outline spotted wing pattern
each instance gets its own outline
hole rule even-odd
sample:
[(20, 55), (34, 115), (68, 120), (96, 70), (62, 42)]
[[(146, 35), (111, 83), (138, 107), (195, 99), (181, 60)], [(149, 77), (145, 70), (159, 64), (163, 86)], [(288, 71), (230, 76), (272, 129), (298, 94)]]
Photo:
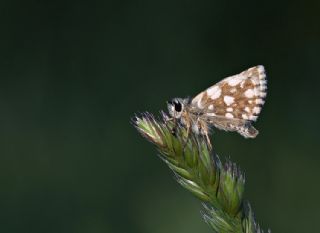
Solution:
[(195, 109), (197, 109), (203, 113), (209, 123), (213, 124), (217, 128), (229, 131), (236, 131), (246, 137), (255, 137), (258, 133), (258, 131), (252, 127), (251, 123), (257, 120), (258, 116), (265, 101), (267, 85), (264, 67), (260, 65), (248, 69), (239, 74), (223, 79), (223, 80), (197, 95), (191, 102), (191, 106)]

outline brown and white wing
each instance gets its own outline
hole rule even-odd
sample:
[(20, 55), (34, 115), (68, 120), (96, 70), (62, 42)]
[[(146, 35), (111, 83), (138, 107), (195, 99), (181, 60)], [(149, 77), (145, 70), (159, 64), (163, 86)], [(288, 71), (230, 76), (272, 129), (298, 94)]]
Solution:
[(192, 107), (201, 110), (207, 118), (208, 122), (212, 123), (217, 128), (229, 131), (236, 131), (246, 137), (254, 137), (257, 135), (258, 131), (254, 129), (251, 123), (257, 120), (262, 107), (265, 101), (267, 85), (264, 67), (260, 65), (248, 69), (239, 74), (232, 76), (226, 78), (197, 95), (191, 102)]

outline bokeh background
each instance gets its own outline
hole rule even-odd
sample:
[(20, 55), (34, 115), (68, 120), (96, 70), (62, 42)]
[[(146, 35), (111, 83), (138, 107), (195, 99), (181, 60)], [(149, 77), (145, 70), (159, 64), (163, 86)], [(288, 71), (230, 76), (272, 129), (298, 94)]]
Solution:
[(251, 202), (258, 221), (265, 229), (270, 228), (275, 232), (317, 232), (320, 204), (319, 103), (320, 1), (208, 1), (75, 1), (41, 1), (3, 0), (0, 4), (0, 125), (0, 232), (49, 233), (63, 232), (118, 233), (177, 233), (212, 232), (200, 217), (201, 203), (175, 182), (172, 173), (158, 157), (152, 145), (141, 138), (129, 121), (135, 112), (149, 111), (156, 114), (166, 108), (165, 101), (173, 97), (193, 96), (223, 78), (258, 64), (265, 65), (269, 80), (267, 102), (256, 125), (261, 134), (254, 140), (246, 140), (236, 133), (214, 132), (214, 144), (220, 157), (229, 157), (245, 171), (247, 179), (245, 197)]

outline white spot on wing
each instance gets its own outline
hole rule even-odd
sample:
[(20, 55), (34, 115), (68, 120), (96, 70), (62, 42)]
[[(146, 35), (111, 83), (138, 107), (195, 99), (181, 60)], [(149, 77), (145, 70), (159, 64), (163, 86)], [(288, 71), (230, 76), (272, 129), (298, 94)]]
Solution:
[(258, 65), (257, 68), (258, 70), (260, 75), (264, 75), (265, 77), (265, 70), (263, 66), (262, 65)]
[(260, 107), (254, 107), (253, 109), (253, 113), (258, 114), (260, 113), (261, 109)]
[(203, 92), (199, 94), (192, 100), (192, 104), (196, 105), (197, 107), (201, 109), (204, 108), (203, 103), (202, 105), (202, 100), (204, 92), (203, 94)]
[(260, 90), (261, 92), (265, 92), (267, 90), (267, 86), (263, 85), (265, 86), (260, 86)]
[(233, 108), (232, 107), (228, 107), (227, 110), (228, 112), (232, 112), (233, 110)]
[(261, 104), (261, 105), (265, 103), (265, 101), (261, 99), (256, 99), (255, 103), (256, 101), (256, 104)]
[(201, 101), (202, 99), (200, 97), (197, 103), (197, 106), (201, 109), (205, 107), (203, 106)]
[(245, 114), (242, 114), (242, 118), (247, 120), (248, 118), (249, 117)]
[(207, 94), (210, 98), (214, 100), (215, 99), (219, 98), (221, 94), (221, 90), (219, 86), (216, 85), (212, 87), (207, 90)]
[(227, 113), (224, 115), (228, 118), (233, 118), (233, 115), (231, 113)]
[(249, 107), (245, 107), (245, 109), (244, 110), (249, 113), (250, 113), (250, 108)]
[(257, 116), (251, 115), (249, 117), (250, 120), (255, 121), (257, 120)]
[(259, 96), (263, 98), (267, 97), (266, 96), (266, 93), (265, 92), (261, 92)]
[(265, 86), (266, 86), (267, 82), (268, 81), (264, 79), (260, 81), (260, 85)]
[(234, 97), (228, 96), (224, 96), (224, 101), (228, 107), (230, 105), (234, 102)]
[(243, 76), (239, 75), (235, 75), (235, 76), (230, 77), (228, 81), (227, 79), (227, 83), (231, 86), (235, 86), (239, 84), (239, 83), (243, 81)]
[(247, 98), (251, 98), (255, 95), (254, 90), (250, 89), (249, 89), (244, 92), (246, 93), (244, 93)]
[(211, 110), (215, 109), (213, 108), (215, 107), (211, 104), (212, 105), (209, 105), (208, 109)]
[(214, 113), (208, 113), (205, 115), (210, 116), (216, 116), (216, 114)]

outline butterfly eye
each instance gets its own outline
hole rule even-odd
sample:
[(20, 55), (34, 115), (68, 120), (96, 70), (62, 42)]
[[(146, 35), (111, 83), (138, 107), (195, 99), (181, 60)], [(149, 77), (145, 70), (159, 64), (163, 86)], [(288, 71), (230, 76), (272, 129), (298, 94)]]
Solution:
[(178, 102), (174, 102), (175, 109), (176, 110), (174, 111), (181, 112), (182, 108), (182, 107), (181, 103)]

